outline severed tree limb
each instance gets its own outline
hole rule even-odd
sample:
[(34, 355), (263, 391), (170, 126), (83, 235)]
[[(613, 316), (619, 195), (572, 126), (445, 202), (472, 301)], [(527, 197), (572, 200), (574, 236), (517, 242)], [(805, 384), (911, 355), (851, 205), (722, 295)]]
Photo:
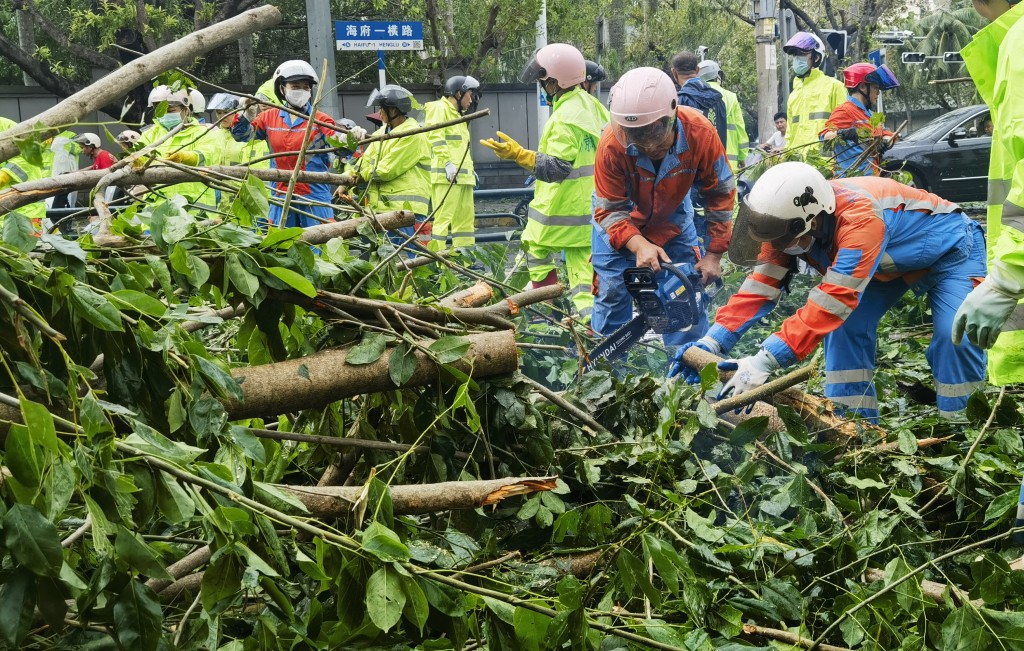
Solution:
[(40, 315), (27, 303), (19, 296), (0, 285), (0, 300), (9, 303), (19, 315), (34, 325), (40, 332), (56, 342), (66, 341), (66, 337), (47, 323), (44, 318)]
[[(556, 477), (535, 477), (509, 478), (486, 480), (445, 482), (434, 484), (404, 485), (394, 485), (389, 488), (395, 514), (411, 515), (461, 509), (471, 509), (495, 504), (509, 497), (556, 489)], [(339, 517), (349, 514), (364, 491), (362, 486), (341, 486), (317, 487), (286, 485), (277, 485), (299, 499), (314, 517)]]
[[(966, 591), (954, 585), (949, 585), (928, 580), (921, 580), (921, 587), (924, 596), (937, 603), (943, 603), (947, 588), (951, 595), (961, 604), (965, 604), (969, 603), (976, 607), (981, 607), (985, 604), (983, 599), (970, 600)], [(865, 577), (868, 582), (881, 581), (886, 581), (886, 574), (884, 570), (873, 568), (868, 568), (865, 573)]]
[[(891, 441), (871, 447), (864, 448), (847, 452), (844, 456), (851, 457), (865, 454), (876, 453), (880, 454), (898, 452), (900, 444), (898, 441)], [(953, 438), (953, 435), (942, 437), (930, 437), (916, 440), (917, 450), (925, 449), (932, 446), (939, 445)]]
[(317, 299), (307, 299), (304, 305), (316, 308), (318, 303), (323, 303), (368, 316), (380, 311), (387, 313), (396, 312), (425, 321), (439, 323), (448, 323), (455, 322), (494, 327), (500, 329), (514, 329), (515, 325), (496, 314), (483, 308), (459, 308), (443, 311), (428, 306), (364, 298), (320, 290)]
[(718, 401), (713, 404), (716, 413), (720, 414), (743, 407), (752, 403), (769, 398), (779, 392), (801, 383), (814, 374), (817, 369), (817, 364), (811, 363), (795, 370), (779, 378), (747, 392)]
[(64, 125), (76, 123), (84, 116), (101, 109), (113, 97), (122, 97), (131, 90), (165, 71), (178, 66), (190, 67), (196, 57), (237, 40), (243, 36), (265, 30), (281, 21), (281, 13), (276, 7), (268, 5), (256, 8), (205, 29), (194, 32), (166, 46), (160, 48), (129, 63), (59, 103), (55, 106), (10, 129), (0, 141), (0, 163), (19, 153), (14, 137), (24, 137), (33, 132), (36, 124), (42, 124), (44, 128), (36, 137), (44, 138), (53, 135)]
[[(743, 634), (747, 636), (758, 636), (778, 641), (808, 649), (812, 647), (814, 641), (786, 631), (778, 629), (762, 627), (751, 624), (743, 624)], [(820, 644), (816, 647), (822, 651), (853, 651), (847, 648), (824, 644)]]
[[(244, 396), (243, 400), (231, 398), (224, 401), (230, 420), (262, 416), (268, 416), (320, 407), (341, 399), (367, 393), (389, 391), (397, 388), (389, 374), (388, 366), (395, 349), (388, 350), (374, 363), (356, 366), (345, 364), (349, 349), (329, 349), (309, 356), (266, 365), (235, 369), (232, 374), (239, 383)], [(475, 378), (510, 374), (518, 368), (518, 357), (512, 330), (469, 334), (470, 347), (465, 356), (450, 365)], [(403, 389), (435, 383), (443, 377), (443, 370), (429, 357), (419, 350), (407, 352), (415, 359), (415, 369)]]
[(598, 562), (605, 554), (607, 550), (600, 549), (591, 551), (561, 556), (556, 556), (542, 561), (540, 565), (566, 571), (570, 574), (579, 579), (586, 579), (591, 575), (596, 567)]
[(373, 217), (363, 217), (309, 227), (305, 229), (300, 237), (302, 241), (312, 245), (321, 245), (332, 239), (339, 238), (346, 239), (358, 236), (358, 229), (364, 224), (370, 223), (377, 232), (384, 230), (391, 231), (410, 226), (415, 225), (415, 216), (414, 212), (401, 210), (379, 214)]
[[(199, 568), (206, 564), (210, 559), (212, 554), (212, 550), (209, 545), (198, 548), (181, 559), (166, 568), (169, 575), (176, 580), (193, 573)], [(146, 582), (146, 586), (158, 593), (166, 588), (174, 582), (164, 579), (151, 579)]]
[(474, 285), (468, 288), (457, 292), (439, 301), (438, 305), (445, 308), (473, 308), (482, 306), (490, 302), (494, 296), (494, 290), (489, 284), (479, 279)]
[(545, 398), (578, 420), (580, 425), (585, 426), (598, 433), (609, 435), (613, 435), (610, 431), (593, 418), (593, 417), (581, 408), (571, 403), (558, 393), (524, 375), (520, 375), (517, 379), (527, 384)]
[(183, 577), (175, 581), (159, 591), (157, 595), (161, 602), (166, 604), (175, 600), (180, 596), (185, 595), (190, 597), (198, 594), (201, 588), (204, 572), (198, 572)]
[(519, 315), (522, 307), (549, 300), (555, 299), (563, 295), (566, 288), (560, 284), (554, 284), (528, 290), (507, 297), (495, 304), (482, 309), (494, 313), (515, 317)]
[[(303, 442), (340, 447), (348, 447), (401, 452), (426, 453), (430, 451), (429, 445), (425, 444), (413, 445), (374, 440), (316, 435), (252, 428), (248, 428), (256, 437), (278, 440)], [(455, 458), (467, 459), (471, 456), (464, 452), (454, 452)]]

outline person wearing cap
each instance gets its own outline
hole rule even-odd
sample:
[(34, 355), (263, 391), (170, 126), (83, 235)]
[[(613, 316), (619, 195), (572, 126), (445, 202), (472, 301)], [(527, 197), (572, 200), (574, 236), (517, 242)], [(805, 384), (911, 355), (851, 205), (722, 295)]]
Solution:
[(880, 408), (873, 381), (879, 320), (910, 291), (927, 297), (936, 333), (925, 352), (935, 380), (939, 415), (954, 418), (966, 405), (969, 395), (984, 384), (985, 354), (975, 345), (956, 346), (939, 332), (948, 332), (957, 308), (985, 270), (984, 237), (979, 226), (957, 205), (932, 194), (880, 177), (860, 177), (828, 181), (813, 167), (801, 162), (783, 162), (767, 170), (755, 183), (741, 205), (731, 257), (740, 263), (755, 259), (753, 271), (717, 315), (706, 336), (679, 350), (669, 376), (682, 372), (691, 381), (699, 382), (698, 374), (681, 363), (686, 349), (694, 346), (721, 356), (729, 352), (750, 327), (772, 312), (800, 259), (823, 275), (821, 283), (809, 293), (806, 304), (783, 322), (781, 328), (762, 342), (757, 354), (721, 363), (719, 369), (736, 371), (719, 394), (719, 398), (746, 392), (763, 384), (772, 372), (805, 359), (824, 341), (826, 397), (845, 410), (877, 422)]
[[(844, 81), (849, 94), (848, 100), (833, 111), (820, 135), (823, 140), (835, 142), (835, 163), (837, 171), (844, 176), (852, 174), (875, 175), (881, 169), (881, 154), (893, 145), (897, 137), (895, 133), (881, 126), (872, 126), (870, 120), (877, 105), (880, 92), (900, 86), (895, 76), (886, 65), (878, 67), (869, 63), (856, 63), (844, 69)], [(862, 159), (855, 171), (851, 169), (863, 155), (862, 133), (865, 139), (881, 138), (881, 142), (872, 156)]]
[(562, 257), (569, 284), (568, 294), (581, 320), (590, 320), (595, 299), (591, 290), (594, 270), (590, 262), (592, 198), (594, 187), (594, 166), (598, 143), (609, 118), (607, 110), (581, 86), (587, 79), (585, 59), (576, 48), (567, 44), (549, 44), (539, 50), (526, 66), (520, 79), (524, 83), (540, 83), (551, 107), (551, 114), (544, 127), (537, 151), (527, 150), (503, 132), (496, 132), (499, 140), (489, 139), (479, 141), (503, 159), (514, 161), (536, 177), (536, 186), (533, 198), (529, 205), (527, 224), (521, 236), (522, 247), (526, 253), (529, 274), (533, 287), (558, 284), (556, 261)]
[(85, 156), (93, 161), (92, 165), (86, 170), (94, 170), (107, 169), (113, 166), (116, 161), (114, 157), (108, 152), (100, 148), (101, 144), (99, 136), (94, 133), (84, 133), (75, 138), (73, 141), (81, 146), (81, 151)]
[[(435, 132), (410, 134), (403, 137), (371, 142), (359, 158), (354, 161), (355, 171), (367, 184), (365, 197), (367, 206), (375, 213), (398, 210), (411, 210), (421, 225), (429, 211), (431, 185), (429, 174), (431, 154), (428, 138)], [(372, 135), (401, 134), (416, 130), (421, 126), (412, 114), (418, 106), (412, 94), (401, 86), (389, 84), (373, 91), (366, 105), (378, 108), (384, 125)], [(413, 235), (414, 227), (400, 229), (406, 237)], [(406, 238), (392, 238), (400, 242)]]
[[(248, 103), (232, 128), (232, 136), (238, 141), (265, 140), (273, 153), (298, 152), (302, 147), (306, 132), (308, 116), (314, 113), (311, 100), (314, 87), (319, 83), (319, 77), (310, 64), (302, 60), (289, 60), (279, 65), (274, 74), (274, 94), (291, 112), (280, 108), (270, 108), (259, 112), (258, 104)], [(267, 219), (270, 225), (281, 227), (308, 227), (327, 222), (334, 218), (331, 187), (324, 183), (295, 183), (288, 216), (283, 216), (283, 202), (288, 192), (289, 182), (281, 182), (274, 185), (271, 192), (273, 200)], [(307, 143), (307, 150), (321, 150), (329, 148), (328, 139), (344, 132), (322, 124), (335, 125), (335, 119), (317, 110), (313, 118), (318, 122), (312, 126)], [(331, 169), (332, 158), (326, 153), (306, 155), (301, 164), (302, 171), (326, 172)], [(272, 158), (271, 168), (293, 170), (300, 161), (296, 155)]]
[(952, 336), (955, 341), (976, 344), (990, 350), (988, 358), (989, 380), (996, 385), (1024, 382), (1024, 307), (1019, 303), (1024, 297), (1024, 56), (1024, 4), (1002, 0), (974, 0), (975, 11), (991, 23), (975, 34), (973, 39), (962, 51), (963, 59), (981, 97), (990, 108), (993, 125), (988, 187), (987, 227), (989, 270), (987, 278), (971, 292), (957, 313)]
[(698, 63), (697, 72), (700, 78), (709, 86), (720, 93), (726, 108), (727, 138), (726, 144), (727, 158), (735, 172), (745, 159), (750, 145), (742, 109), (737, 94), (724, 88), (721, 84), (724, 75), (719, 64), (715, 61), (707, 59)]
[(220, 138), (224, 148), (223, 163), (230, 165), (245, 165), (259, 169), (268, 169), (271, 161), (267, 160), (252, 164), (248, 161), (265, 156), (270, 152), (266, 140), (254, 139), (244, 142), (237, 141), (233, 138), (231, 130), (242, 103), (238, 96), (222, 92), (213, 95), (206, 107), (211, 119), (210, 123), (211, 135)]
[[(467, 122), (429, 131), (428, 136), (432, 154), (430, 172), (433, 219), (431, 226), (431, 250), (446, 249), (449, 237), (453, 247), (469, 246), (475, 244), (475, 211), (473, 196), (476, 178), (470, 145), (470, 134)], [(424, 104), (425, 123), (429, 125), (451, 121), (476, 110), (481, 94), (479, 82), (471, 76), (458, 75), (450, 78), (445, 82), (443, 98)]]
[[(721, 277), (721, 256), (728, 250), (731, 237), (731, 220), (736, 194), (735, 179), (726, 158), (725, 149), (714, 126), (698, 111), (677, 105), (675, 84), (663, 71), (644, 66), (627, 72), (610, 91), (611, 124), (604, 132), (599, 143), (595, 165), (595, 204), (592, 235), (592, 258), (595, 271), (595, 305), (591, 327), (600, 334), (609, 335), (632, 318), (632, 301), (623, 283), (623, 271), (632, 266), (653, 268), (664, 291), (671, 276), (661, 269), (661, 262), (693, 263), (706, 285)], [(697, 187), (707, 207), (709, 242), (707, 253), (702, 258), (692, 218), (683, 206), (691, 187)], [(700, 337), (707, 328), (706, 315), (703, 322), (683, 333), (670, 333), (664, 337), (666, 344), (675, 345)]]
[(782, 47), (790, 59), (790, 68), (795, 77), (788, 101), (787, 110), (789, 121), (786, 144), (788, 149), (797, 148), (797, 154), (804, 157), (808, 147), (819, 142), (819, 135), (833, 111), (848, 99), (844, 84), (826, 74), (820, 69), (825, 57), (825, 46), (817, 36), (807, 32), (798, 32)]
[[(210, 166), (219, 164), (222, 156), (222, 148), (218, 140), (209, 136), (209, 129), (195, 120), (190, 109), (191, 98), (188, 89), (173, 90), (164, 84), (154, 88), (149, 97), (149, 108), (154, 111), (154, 122), (152, 127), (143, 132), (137, 142), (137, 148), (142, 149), (166, 138), (154, 151), (158, 164), (161, 159), (180, 165), (191, 166)], [(177, 194), (186, 198), (190, 204), (199, 209), (211, 209), (216, 207), (216, 193), (203, 182), (193, 181), (174, 185), (147, 196), (147, 202), (155, 201), (160, 195), (170, 197)], [(141, 157), (133, 164), (139, 168), (147, 164), (149, 157)], [(162, 106), (166, 108), (162, 115), (156, 115)]]
[(602, 65), (591, 60), (586, 60), (586, 77), (581, 87), (588, 93), (600, 99), (600, 94), (601, 82), (607, 79), (607, 74)]

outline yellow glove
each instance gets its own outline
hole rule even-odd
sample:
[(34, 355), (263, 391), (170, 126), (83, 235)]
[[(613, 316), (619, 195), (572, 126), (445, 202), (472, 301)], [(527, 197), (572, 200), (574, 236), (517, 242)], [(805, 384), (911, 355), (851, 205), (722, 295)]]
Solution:
[(499, 142), (492, 139), (480, 140), (480, 144), (493, 150), (499, 158), (506, 160), (513, 160), (522, 167), (530, 171), (534, 170), (536, 163), (536, 152), (531, 150), (526, 149), (513, 139), (503, 132), (498, 131), (496, 136), (505, 142)]
[(0, 190), (5, 189), (13, 183), (14, 179), (11, 175), (4, 170), (0, 170)]
[(199, 163), (200, 157), (198, 153), (184, 150), (179, 150), (166, 156), (165, 159), (171, 162), (189, 166), (197, 166)]

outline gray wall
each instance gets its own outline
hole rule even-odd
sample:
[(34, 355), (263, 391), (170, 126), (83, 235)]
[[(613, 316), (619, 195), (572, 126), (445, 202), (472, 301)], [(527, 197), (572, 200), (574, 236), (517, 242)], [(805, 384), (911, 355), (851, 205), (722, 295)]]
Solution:
[[(492, 137), (499, 129), (528, 148), (537, 149), (540, 134), (536, 131), (537, 101), (535, 86), (518, 84), (486, 85), (479, 107), (491, 109), (491, 115), (471, 122), (472, 154), (483, 188), (520, 187), (528, 174), (514, 163), (500, 160), (488, 149), (479, 144), (480, 139)], [(57, 104), (57, 97), (38, 87), (12, 86), (0, 86), (0, 115), (20, 123)], [(367, 85), (345, 87), (338, 92), (342, 114), (371, 131), (375, 128), (364, 116), (373, 111), (364, 106), (373, 88)], [(75, 132), (94, 131), (104, 138), (102, 122), (114, 136), (125, 128), (105, 114), (101, 113), (86, 116), (80, 125), (73, 128)], [(433, 86), (408, 86), (421, 103), (437, 99)]]

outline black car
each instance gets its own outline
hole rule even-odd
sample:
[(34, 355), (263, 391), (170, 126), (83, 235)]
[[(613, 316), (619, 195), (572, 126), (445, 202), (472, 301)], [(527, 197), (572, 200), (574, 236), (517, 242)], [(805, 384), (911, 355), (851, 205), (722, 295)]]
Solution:
[(987, 106), (982, 104), (957, 109), (937, 118), (896, 143), (882, 158), (885, 169), (896, 170), (901, 168), (912, 175), (914, 185), (949, 200), (958, 202), (985, 201), (987, 196), (987, 180), (992, 138), (992, 124)]

